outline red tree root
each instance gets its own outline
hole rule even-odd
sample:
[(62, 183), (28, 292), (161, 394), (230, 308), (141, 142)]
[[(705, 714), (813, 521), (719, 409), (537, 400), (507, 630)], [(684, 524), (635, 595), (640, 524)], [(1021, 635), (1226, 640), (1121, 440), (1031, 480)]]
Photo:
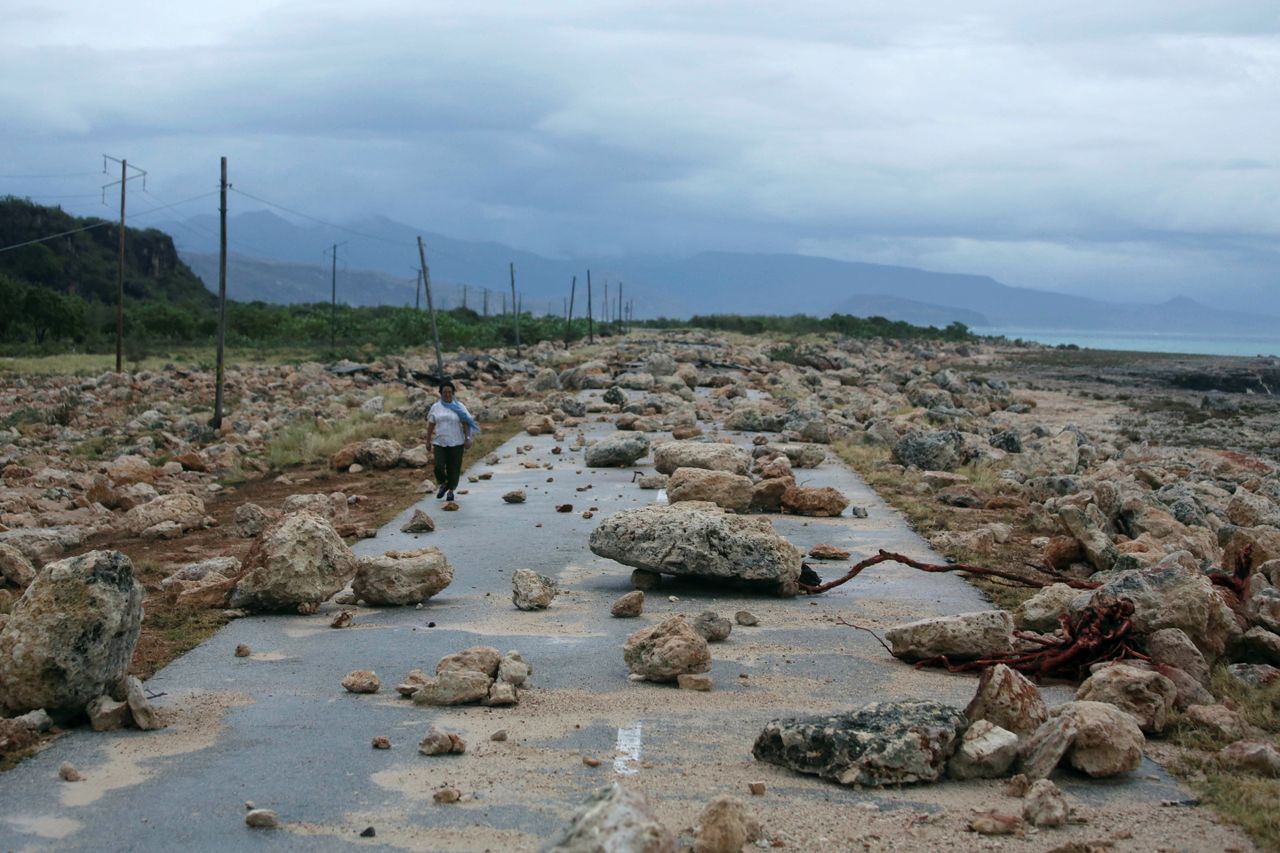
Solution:
[(1011, 581), (1023, 586), (1043, 588), (1056, 583), (1065, 583), (1074, 588), (1085, 590), (1098, 588), (1101, 584), (1091, 581), (1058, 577), (1037, 571), (1033, 576), (1023, 572), (982, 567), (958, 563), (936, 564), (924, 563), (894, 552), (881, 550), (876, 555), (854, 564), (844, 576), (818, 585), (799, 584), (801, 591), (807, 594), (819, 594), (850, 581), (865, 569), (883, 562), (896, 562), (930, 573), (957, 572), (996, 577)]

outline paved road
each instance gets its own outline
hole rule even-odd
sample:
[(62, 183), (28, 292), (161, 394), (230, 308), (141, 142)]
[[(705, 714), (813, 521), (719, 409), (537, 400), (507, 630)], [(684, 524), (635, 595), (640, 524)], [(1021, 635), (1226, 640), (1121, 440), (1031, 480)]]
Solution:
[[(0, 778), (0, 849), (224, 850), (230, 848), (337, 850), (354, 843), (377, 849), (536, 849), (592, 790), (617, 775), (634, 777), (660, 803), (661, 816), (674, 828), (691, 825), (702, 804), (719, 793), (742, 794), (747, 780), (766, 779), (770, 795), (752, 801), (767, 826), (809, 849), (844, 849), (858, 839), (873, 847), (906, 814), (942, 814), (995, 798), (997, 782), (858, 792), (752, 762), (749, 747), (764, 722), (777, 716), (831, 710), (885, 698), (936, 698), (963, 705), (972, 693), (973, 678), (912, 670), (890, 659), (870, 636), (833, 623), (836, 616), (880, 628), (901, 620), (989, 607), (962, 579), (880, 565), (825, 597), (782, 600), (688, 584), (670, 584), (650, 595), (641, 620), (612, 620), (607, 607), (629, 588), (629, 569), (589, 553), (587, 536), (602, 516), (658, 497), (632, 484), (632, 470), (586, 470), (577, 451), (552, 455), (553, 437), (521, 435), (501, 448), (499, 465), (474, 464), (469, 472), (493, 471), (493, 479), (465, 485), (461, 512), (442, 513), (431, 496), (418, 503), (438, 520), (437, 532), (415, 537), (398, 532), (412, 508), (354, 549), (364, 554), (431, 543), (443, 549), (457, 569), (453, 585), (423, 609), (359, 609), (352, 629), (331, 630), (331, 606), (316, 615), (240, 618), (147, 682), (172, 725), (159, 733), (77, 731)], [(671, 614), (745, 609), (761, 618), (758, 628), (736, 627), (728, 642), (713, 646), (715, 691), (706, 694), (628, 682), (620, 646), (631, 631)], [(518, 708), (420, 708), (398, 698), (392, 687), (413, 667), (430, 671), (442, 655), (477, 643), (520, 650), (535, 671)], [(865, 555), (885, 546), (930, 559), (937, 556), (849, 470), (831, 463), (798, 474), (812, 485), (835, 485), (868, 510), (868, 519), (772, 518), (779, 531), (802, 548), (824, 541)], [(1075, 798), (1100, 805), (1119, 790), (1132, 803), (1186, 796), (1151, 764), (1133, 778), (1105, 787), (1064, 780)], [(509, 573), (524, 566), (554, 576), (566, 590), (546, 612), (522, 613), (511, 606)], [(464, 756), (425, 759), (415, 745), (431, 722), (467, 738)], [(350, 669), (376, 669), (385, 687), (377, 697), (346, 694), (339, 682)], [(243, 825), (245, 801), (279, 811), (283, 829), (260, 833)], [(430, 793), (447, 782), (465, 794), (457, 805), (436, 805)], [(87, 781), (68, 785), (56, 778), (63, 761), (75, 763)], [(499, 496), (516, 487), (528, 491), (527, 504), (506, 505)], [(391, 738), (390, 752), (370, 749), (375, 734)], [(610, 432), (608, 424), (590, 424), (588, 438)], [(253, 648), (249, 659), (232, 656), (240, 642)], [(499, 728), (510, 732), (506, 743), (488, 739)], [(602, 767), (585, 766), (582, 756), (600, 757)], [(573, 514), (555, 513), (560, 503), (573, 503)], [(528, 460), (552, 466), (526, 469)], [(370, 825), (376, 837), (358, 837)]]

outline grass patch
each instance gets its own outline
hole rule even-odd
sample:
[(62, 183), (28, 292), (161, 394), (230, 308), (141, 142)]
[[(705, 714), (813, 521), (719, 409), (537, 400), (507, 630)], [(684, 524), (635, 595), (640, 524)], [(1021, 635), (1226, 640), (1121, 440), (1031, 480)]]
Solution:
[[(1242, 827), (1261, 849), (1280, 850), (1280, 814), (1273, 806), (1280, 798), (1280, 779), (1264, 778), (1223, 766), (1215, 752), (1235, 740), (1194, 723), (1181, 714), (1174, 714), (1169, 738), (1171, 742), (1184, 750), (1178, 761), (1171, 764), (1170, 769), (1192, 788), (1202, 800), (1226, 821)], [(1210, 690), (1223, 704), (1241, 714), (1248, 723), (1261, 731), (1247, 736), (1280, 746), (1280, 684), (1261, 689), (1249, 687), (1227, 674), (1223, 668), (1216, 668)]]
[(147, 609), (141, 633), (130, 669), (131, 673), (142, 679), (147, 679), (168, 663), (199, 645), (229, 621), (220, 609), (168, 606), (157, 606)]
[[(60, 375), (79, 376), (96, 376), (115, 370), (115, 353), (63, 353), (54, 355), (22, 357), (0, 357), (0, 373), (36, 376)], [(194, 365), (212, 371), (216, 360), (216, 351), (213, 347), (173, 348), (165, 354), (150, 355), (138, 360), (129, 359), (125, 365), (126, 372), (163, 369), (168, 364)], [(298, 348), (266, 349), (238, 349), (225, 351), (224, 360), (227, 365), (237, 367), (284, 364), (313, 360), (322, 360), (316, 351)]]
[(377, 418), (364, 412), (357, 411), (335, 423), (331, 428), (322, 431), (314, 422), (299, 422), (289, 426), (275, 435), (265, 450), (265, 459), (274, 470), (324, 462), (334, 453), (348, 444), (362, 441), (369, 438), (384, 438), (393, 439), (408, 447), (422, 442), (425, 435), (425, 425), (400, 419)]

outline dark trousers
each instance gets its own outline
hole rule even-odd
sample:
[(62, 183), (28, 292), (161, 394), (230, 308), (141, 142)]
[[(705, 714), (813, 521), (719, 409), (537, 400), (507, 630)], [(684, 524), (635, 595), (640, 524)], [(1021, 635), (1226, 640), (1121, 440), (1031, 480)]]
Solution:
[(460, 445), (448, 447), (436, 445), (433, 449), (434, 453), (434, 471), (438, 487), (444, 487), (451, 491), (456, 490), (462, 468), (462, 463), (465, 445)]

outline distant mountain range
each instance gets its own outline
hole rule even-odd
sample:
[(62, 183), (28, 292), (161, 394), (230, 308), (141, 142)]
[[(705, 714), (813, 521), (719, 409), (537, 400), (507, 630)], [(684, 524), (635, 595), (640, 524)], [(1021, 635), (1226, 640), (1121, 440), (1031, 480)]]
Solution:
[[(332, 270), (323, 253), (339, 243), (339, 300), (354, 304), (413, 304), (418, 235), (424, 238), (434, 290), (447, 306), (459, 304), (464, 283), (478, 309), (481, 289), (488, 289), (494, 312), (510, 289), (509, 264), (514, 264), (517, 284), (526, 310), (562, 312), (572, 276), (578, 276), (575, 315), (584, 314), (587, 269), (591, 271), (595, 314), (602, 315), (603, 288), (610, 286), (611, 310), (615, 310), (619, 281), (639, 317), (680, 317), (709, 313), (826, 315), (841, 312), (940, 326), (956, 320), (970, 326), (1111, 331), (1274, 334), (1280, 320), (1269, 316), (1222, 311), (1182, 296), (1157, 304), (1118, 303), (1006, 285), (986, 276), (946, 273), (801, 255), (707, 252), (681, 257), (635, 255), (555, 260), (495, 243), (457, 240), (375, 216), (339, 229), (321, 225), (298, 225), (268, 211), (234, 215), (227, 226), (233, 251), (228, 288), (233, 298), (285, 302), (329, 300)], [(209, 216), (157, 226), (171, 233), (183, 256), (206, 283), (216, 287), (216, 218)]]

